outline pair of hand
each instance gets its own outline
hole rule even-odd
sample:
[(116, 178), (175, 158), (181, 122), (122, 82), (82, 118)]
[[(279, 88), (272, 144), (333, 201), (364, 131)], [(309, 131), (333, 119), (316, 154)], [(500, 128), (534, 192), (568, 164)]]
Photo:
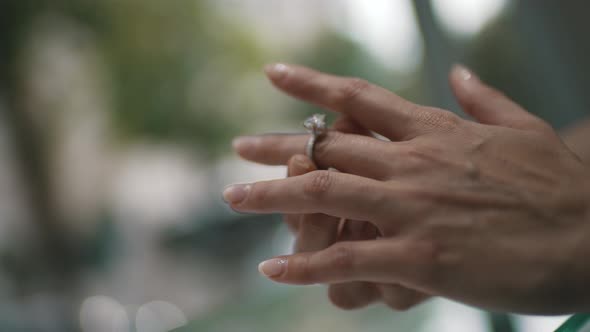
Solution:
[[(356, 124), (361, 131), (330, 132), (317, 143), (314, 156), (319, 169), (335, 168), (340, 171), (316, 170), (298, 157), (304, 150), (307, 135), (268, 135), (240, 138), (234, 142), (235, 149), (244, 158), (266, 164), (290, 164), (292, 176), (286, 179), (231, 186), (224, 191), (224, 199), (238, 212), (283, 213), (298, 230), (300, 252), (262, 262), (260, 271), (276, 282), (296, 284), (331, 283), (332, 300), (343, 307), (357, 307), (380, 299), (395, 308), (406, 308), (430, 296), (441, 296), (487, 309), (531, 313), (557, 313), (588, 310), (590, 294), (586, 281), (590, 274), (590, 263), (584, 256), (589, 247), (590, 223), (588, 212), (588, 169), (563, 143), (549, 125), (483, 83), (465, 68), (456, 67), (449, 76), (452, 87), (462, 107), (479, 122), (464, 120), (447, 111), (413, 104), (388, 91), (358, 79), (336, 77), (301, 67), (280, 64), (267, 68), (268, 77), (280, 89), (298, 98), (343, 114), (345, 123)], [(391, 140), (386, 141), (363, 135), (368, 129)], [(339, 231), (339, 219), (347, 219), (346, 226)]]

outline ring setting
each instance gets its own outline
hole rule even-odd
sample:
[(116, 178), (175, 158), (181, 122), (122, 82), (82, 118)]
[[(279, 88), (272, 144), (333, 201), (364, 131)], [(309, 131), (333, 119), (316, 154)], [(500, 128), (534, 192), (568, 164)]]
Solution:
[(311, 135), (306, 145), (306, 154), (311, 160), (315, 162), (313, 157), (315, 144), (318, 139), (327, 132), (327, 127), (325, 119), (325, 114), (314, 114), (314, 115), (306, 119), (303, 124), (304, 127)]

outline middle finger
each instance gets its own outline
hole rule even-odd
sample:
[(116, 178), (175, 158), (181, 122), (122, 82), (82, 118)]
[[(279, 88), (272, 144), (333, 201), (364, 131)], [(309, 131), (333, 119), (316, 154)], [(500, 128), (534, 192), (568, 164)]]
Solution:
[[(294, 215), (287, 215), (286, 220), (288, 221), (297, 217), (295, 252), (304, 252), (321, 250), (326, 248), (336, 241), (338, 234), (339, 218), (319, 213), (314, 214)], [(315, 167), (310, 159), (303, 155), (295, 155), (288, 161), (288, 169), (290, 177), (304, 174), (315, 170)]]
[[(314, 161), (319, 169), (335, 168), (343, 172), (376, 179), (386, 177), (391, 167), (386, 157), (397, 150), (395, 143), (383, 141), (372, 137), (330, 131), (316, 142), (314, 150)], [(268, 134), (266, 135), (240, 137), (234, 140), (234, 148), (241, 157), (254, 162), (270, 165), (286, 165), (293, 155), (305, 153), (305, 147), (311, 135), (303, 134)]]

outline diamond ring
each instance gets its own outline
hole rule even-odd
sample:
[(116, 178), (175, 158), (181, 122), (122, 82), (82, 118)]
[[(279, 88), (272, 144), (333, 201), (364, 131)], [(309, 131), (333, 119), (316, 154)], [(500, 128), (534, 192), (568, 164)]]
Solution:
[(325, 114), (315, 114), (304, 121), (303, 125), (311, 136), (307, 142), (306, 147), (306, 154), (315, 164), (315, 161), (313, 157), (315, 144), (318, 139), (319, 138), (326, 133), (327, 129), (325, 118)]

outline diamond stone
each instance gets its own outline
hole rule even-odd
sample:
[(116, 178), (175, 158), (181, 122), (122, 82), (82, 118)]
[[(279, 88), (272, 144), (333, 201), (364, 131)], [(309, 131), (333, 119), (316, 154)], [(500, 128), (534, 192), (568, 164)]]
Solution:
[(325, 114), (314, 114), (314, 115), (308, 118), (304, 121), (303, 125), (307, 130), (310, 133), (314, 135), (319, 135), (323, 134), (326, 130)]

